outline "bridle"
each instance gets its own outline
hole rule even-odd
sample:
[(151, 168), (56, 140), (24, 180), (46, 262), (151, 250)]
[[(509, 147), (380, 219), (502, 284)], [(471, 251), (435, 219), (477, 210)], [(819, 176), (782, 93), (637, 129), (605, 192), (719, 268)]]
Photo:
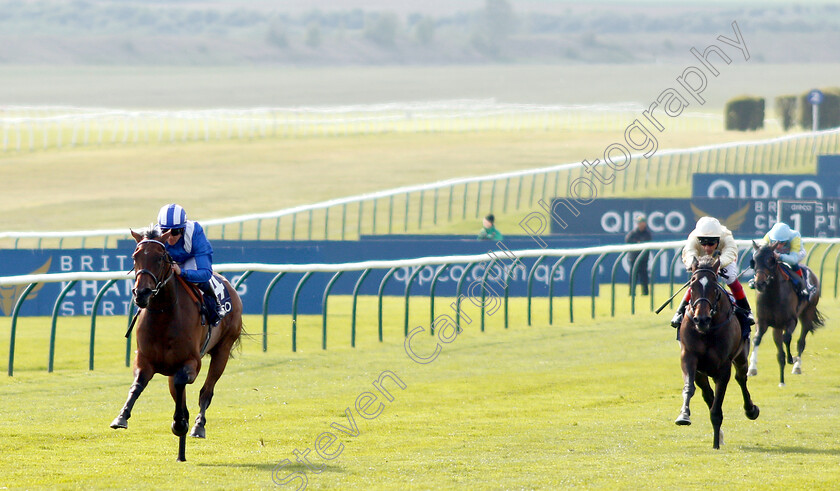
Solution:
[[(138, 243), (132, 258), (136, 256), (139, 251), (141, 245), (145, 243), (150, 243), (160, 245), (164, 251), (164, 260), (169, 266), (169, 271), (164, 279), (160, 279), (152, 272), (147, 269), (142, 269), (137, 271), (135, 265), (135, 278), (139, 277), (142, 273), (151, 276), (156, 286), (152, 289), (151, 298), (158, 294), (161, 289), (171, 280), (174, 275), (174, 268), (172, 268), (173, 261), (166, 248), (163, 242), (152, 239), (144, 239)], [(132, 291), (136, 297), (136, 286)]]
[[(702, 301), (709, 303), (711, 311), (710, 316), (714, 317), (717, 312), (716, 306), (720, 298), (721, 293), (720, 288), (716, 288), (716, 294), (715, 301), (713, 302), (705, 296), (700, 297), (692, 300), (690, 304), (691, 309), (695, 310), (698, 304)], [(710, 268), (697, 268), (693, 273), (694, 278), (692, 282), (693, 283), (697, 281), (696, 277), (698, 273), (707, 273), (711, 275), (713, 285), (718, 286), (717, 281), (717, 272)]]
[[(778, 272), (780, 267), (778, 261), (776, 262), (775, 267), (768, 266), (763, 260), (761, 264), (755, 261), (755, 254), (752, 259), (751, 264), (755, 272), (755, 279), (756, 283), (769, 284), (776, 280), (775, 273)], [(760, 281), (758, 277), (760, 272), (764, 277)]]
[[(714, 318), (718, 313), (717, 306), (720, 302), (721, 296), (724, 288), (717, 282), (717, 277), (718, 273), (714, 269), (703, 267), (693, 270), (691, 283), (696, 282), (698, 273), (706, 273), (710, 275), (713, 287), (715, 288), (715, 297), (714, 302), (705, 296), (699, 296), (692, 299), (689, 305), (692, 311), (696, 310), (699, 303), (704, 301), (708, 303), (710, 307), (710, 318)], [(712, 325), (704, 332), (710, 332), (728, 323), (734, 312), (730, 309), (728, 317), (717, 324)], [(698, 326), (694, 326), (699, 329)]]

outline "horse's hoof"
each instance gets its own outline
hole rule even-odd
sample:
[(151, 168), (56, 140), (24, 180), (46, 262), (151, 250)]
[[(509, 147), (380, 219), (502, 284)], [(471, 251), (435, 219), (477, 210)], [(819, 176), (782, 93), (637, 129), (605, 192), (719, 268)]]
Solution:
[(786, 387), (786, 384), (783, 382), (782, 382), (777, 386), (782, 387)]
[(690, 417), (688, 415), (682, 414), (675, 420), (675, 425), (686, 426), (691, 425)]
[(801, 368), (801, 360), (799, 357), (795, 357), (792, 370), (792, 374), (796, 374), (798, 375), (802, 373)]
[(127, 419), (121, 416), (119, 416), (109, 425), (113, 429), (127, 429)]
[(757, 369), (753, 368), (750, 368), (748, 371), (747, 375), (751, 377), (753, 376), (757, 376)]
[(192, 429), (190, 433), (190, 436), (196, 438), (202, 438), (202, 439), (206, 438), (206, 435), (205, 428), (202, 426), (195, 425)]
[(794, 366), (792, 370), (792, 374), (796, 374), (797, 375), (802, 374), (801, 368), (798, 366)]
[(757, 419), (759, 415), (760, 411), (758, 406), (754, 405), (752, 410), (751, 411), (747, 411), (745, 412), (748, 419), (753, 420)]

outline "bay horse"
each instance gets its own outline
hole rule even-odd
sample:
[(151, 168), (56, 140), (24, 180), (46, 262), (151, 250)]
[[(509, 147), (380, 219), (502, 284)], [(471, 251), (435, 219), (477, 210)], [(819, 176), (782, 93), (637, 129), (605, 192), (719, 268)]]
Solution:
[(130, 231), (137, 243), (133, 256), (135, 276), (134, 295), (139, 311), (136, 330), (137, 349), (133, 367), (134, 379), (125, 405), (110, 426), (115, 429), (127, 427), (133, 406), (148, 383), (156, 373), (168, 376), (170, 392), (176, 404), (171, 430), (179, 439), (178, 461), (185, 461), (185, 446), (189, 416), (186, 399), (186, 385), (194, 382), (201, 369), (202, 347), (211, 355), (207, 377), (199, 395), (199, 414), (189, 435), (205, 439), (205, 413), (212, 400), (216, 383), (222, 374), (233, 349), (237, 347), (242, 333), (242, 302), (234, 289), (225, 278), (223, 282), (231, 298), (231, 308), (207, 341), (208, 329), (201, 321), (199, 307), (187, 284), (174, 273), (173, 262), (164, 245), (169, 237), (170, 231), (161, 234), (157, 227), (151, 227), (142, 234)]
[[(813, 272), (805, 266), (801, 266), (814, 284), (815, 289), (808, 299), (800, 299), (792, 284), (786, 276), (790, 273), (782, 268), (780, 262), (773, 253), (774, 249), (768, 244), (759, 246), (753, 241), (753, 260), (755, 272), (755, 288), (757, 292), (757, 330), (750, 360), (749, 376), (757, 375), (757, 352), (762, 339), (769, 326), (773, 327), (773, 338), (777, 348), (777, 358), (780, 369), (780, 387), (785, 386), (784, 374), (786, 362), (793, 365), (792, 374), (801, 374), (801, 357), (806, 345), (806, 335), (824, 325), (824, 317), (817, 308), (821, 293), (819, 280)], [(801, 324), (801, 330), (797, 345), (797, 357), (792, 356), (790, 346), (797, 323), (797, 318)]]
[[(747, 358), (750, 340), (742, 338), (742, 330), (727, 292), (717, 281), (720, 260), (705, 255), (699, 262), (696, 257), (690, 267), (692, 274), (690, 282), (691, 300), (680, 327), (681, 365), (684, 380), (683, 403), (680, 414), (674, 423), (678, 425), (691, 425), (689, 402), (695, 392), (695, 384), (701, 389), (704, 400), (708, 406), (714, 433), (713, 448), (719, 449), (722, 438), (721, 426), (723, 419), (722, 407), (733, 364), (735, 368), (735, 378), (741, 388), (746, 416), (753, 421), (759, 416), (759, 407), (752, 402), (747, 386)], [(710, 387), (709, 376), (715, 381), (715, 391)]]

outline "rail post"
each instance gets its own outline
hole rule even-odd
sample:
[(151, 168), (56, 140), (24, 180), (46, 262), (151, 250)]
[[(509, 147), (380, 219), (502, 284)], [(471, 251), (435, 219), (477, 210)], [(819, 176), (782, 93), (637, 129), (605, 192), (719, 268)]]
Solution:
[(382, 342), (383, 340), (383, 320), (382, 316), (383, 304), (383, 297), (385, 285), (392, 275), (396, 272), (398, 268), (392, 267), (384, 276), (380, 283), (378, 291), (378, 331), (379, 341)]
[(327, 330), (327, 320), (328, 298), (330, 292), (334, 284), (343, 273), (343, 271), (337, 271), (332, 277), (325, 288), (322, 300), (322, 350), (326, 350)]
[(286, 273), (284, 272), (280, 272), (271, 280), (265, 291), (263, 299), (263, 351), (266, 352), (267, 350), (267, 330), (268, 308), (268, 304), (271, 292), (276, 284)]
[(298, 283), (293, 293), (292, 306), (292, 351), (296, 353), (296, 344), (297, 322), (297, 307), (299, 294), (303, 286), (313, 273), (310, 271), (304, 274), (304, 275)]
[(51, 321), (50, 344), (49, 348), (48, 371), (49, 373), (53, 372), (55, 346), (55, 342), (58, 310), (62, 301), (70, 290), (77, 284), (78, 280), (72, 280), (62, 289), (54, 305)]
[(353, 293), (352, 308), (351, 333), (351, 347), (355, 347), (356, 329), (356, 323), (357, 301), (358, 293), (365, 278), (370, 273), (371, 269), (367, 268), (369, 269), (365, 269), (358, 279), (354, 287)]
[(23, 303), (28, 295), (38, 283), (31, 283), (25, 288), (16, 302), (12, 314), (12, 321), (11, 326), (8, 371), (8, 376), (13, 376), (14, 355), (16, 335), (16, 328), (18, 315)]
[(94, 355), (95, 333), (97, 310), (105, 292), (118, 280), (112, 279), (107, 281), (97, 294), (93, 302), (91, 320), (89, 351), (89, 370), (94, 370)]

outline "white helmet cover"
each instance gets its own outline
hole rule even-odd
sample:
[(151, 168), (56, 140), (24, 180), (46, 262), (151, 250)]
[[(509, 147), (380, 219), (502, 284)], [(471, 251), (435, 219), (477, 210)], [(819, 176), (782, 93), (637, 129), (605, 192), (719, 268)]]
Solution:
[(722, 226), (716, 218), (706, 216), (699, 219), (695, 228), (695, 235), (698, 237), (714, 237), (719, 239), (722, 234)]

